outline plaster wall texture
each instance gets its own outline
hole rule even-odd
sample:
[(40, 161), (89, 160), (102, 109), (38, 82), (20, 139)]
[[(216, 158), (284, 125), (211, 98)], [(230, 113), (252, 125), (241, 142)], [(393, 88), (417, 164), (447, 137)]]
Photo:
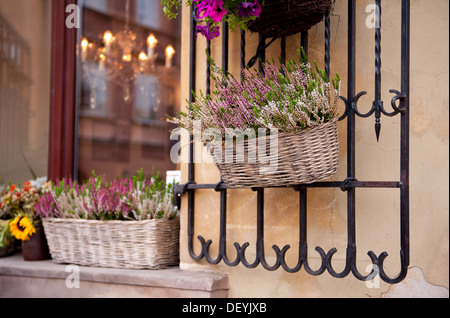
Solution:
[[(448, 49), (449, 29), (448, 16), (449, 2), (445, 0), (411, 0), (411, 105), (410, 178), (410, 234), (411, 254), (410, 265), (422, 273), (425, 282), (446, 289), (448, 298), (449, 272), (448, 240), (449, 217), (449, 68)], [(181, 247), (181, 269), (220, 271), (229, 275), (229, 297), (382, 297), (394, 287), (383, 282), (371, 288), (351, 275), (342, 279), (333, 278), (326, 272), (316, 278), (302, 270), (292, 275), (280, 270), (269, 272), (261, 268), (247, 269), (241, 265), (229, 267), (223, 264), (209, 265), (204, 260), (196, 262), (189, 256), (187, 242), (187, 195), (182, 202)], [(389, 255), (385, 262), (386, 272), (393, 277), (400, 271), (400, 193), (398, 189), (356, 189), (356, 229), (358, 269), (363, 275), (370, 262), (367, 252), (373, 250), (377, 255), (385, 250)], [(308, 193), (308, 240), (310, 264), (313, 269), (319, 268), (320, 260), (314, 248), (320, 245), (326, 252), (334, 247), (338, 250), (333, 259), (333, 266), (337, 272), (344, 268), (347, 242), (346, 194), (339, 189), (311, 189)], [(377, 181), (400, 180), (400, 116), (390, 118), (383, 116), (380, 142), (376, 141), (373, 116), (367, 119), (358, 118), (356, 124), (356, 172), (358, 180)], [(265, 191), (265, 233), (266, 257), (269, 264), (275, 262), (275, 254), (271, 247), (274, 243), (281, 247), (289, 243), (293, 248), (287, 252), (287, 261), (292, 267), (298, 260), (298, 194), (292, 189), (270, 189)], [(382, 9), (382, 99), (388, 108), (393, 95), (389, 93), (390, 88), (400, 90), (400, 17), (401, 1), (384, 1)], [(234, 242), (250, 242), (246, 256), (250, 262), (254, 259), (256, 235), (256, 194), (250, 190), (228, 190), (227, 247), (229, 259), (235, 259)], [(374, 29), (366, 28), (367, 8), (371, 1), (357, 0), (356, 93), (364, 90), (369, 93), (360, 99), (359, 108), (361, 112), (368, 111), (374, 98), (375, 57), (374, 48)], [(212, 240), (211, 255), (217, 255), (219, 236), (219, 194), (211, 190), (198, 190), (195, 199), (195, 234)], [(331, 73), (338, 72), (342, 80), (341, 96), (346, 96), (347, 64), (347, 1), (338, 0), (331, 21)], [(189, 97), (189, 12), (185, 7), (182, 14), (182, 101)], [(309, 30), (309, 57), (323, 67), (324, 25), (322, 23)], [(214, 164), (203, 161), (196, 164), (196, 183), (217, 183), (221, 178)], [(205, 55), (205, 40), (199, 36), (197, 43), (197, 90), (205, 91), (206, 60)], [(331, 180), (340, 181), (346, 179), (346, 122), (339, 122), (340, 159), (338, 172)], [(230, 72), (239, 77), (239, 32), (230, 32)], [(287, 37), (287, 58), (295, 57), (300, 41), (300, 35)], [(247, 33), (247, 59), (254, 55), (258, 41), (258, 34)], [(217, 62), (221, 61), (221, 38), (212, 41), (212, 56)], [(279, 39), (267, 50), (267, 59), (280, 56)], [(182, 163), (182, 180), (187, 181), (188, 167)], [(391, 293), (397, 297), (408, 297), (407, 287), (402, 293)], [(424, 290), (423, 294), (411, 292), (416, 297), (431, 295)], [(194, 245), (195, 251), (201, 251), (197, 240)], [(197, 146), (196, 155), (200, 155), (202, 149)]]

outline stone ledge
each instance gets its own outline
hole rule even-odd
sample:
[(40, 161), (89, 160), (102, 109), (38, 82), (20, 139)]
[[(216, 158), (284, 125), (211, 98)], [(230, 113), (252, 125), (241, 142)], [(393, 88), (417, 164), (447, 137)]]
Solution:
[(220, 273), (184, 271), (178, 267), (174, 267), (162, 270), (136, 270), (90, 267), (79, 266), (80, 288), (66, 288), (66, 280), (72, 271), (66, 272), (67, 264), (57, 264), (51, 261), (25, 262), (20, 254), (13, 256), (0, 259), (0, 297), (113, 297), (178, 297), (185, 298), (208, 297), (227, 297), (228, 291), (228, 276)]

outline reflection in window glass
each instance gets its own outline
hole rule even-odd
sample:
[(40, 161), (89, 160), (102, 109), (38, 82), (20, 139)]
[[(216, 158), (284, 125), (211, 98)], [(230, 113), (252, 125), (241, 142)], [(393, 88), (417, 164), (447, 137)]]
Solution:
[[(77, 155), (76, 162), (79, 181), (88, 178), (93, 170), (98, 174), (104, 174), (109, 178), (133, 174), (141, 167), (149, 175), (154, 167), (164, 175), (166, 170), (172, 170), (177, 167), (170, 160), (170, 125), (163, 120), (165, 114), (173, 114), (178, 107), (180, 84), (179, 58), (180, 46), (180, 19), (169, 21), (165, 18), (159, 1), (121, 0), (83, 0), (82, 23), (78, 53), (79, 58), (78, 131)], [(167, 47), (174, 50), (175, 54), (166, 54)]]
[(136, 98), (135, 109), (135, 120), (144, 123), (150, 123), (151, 120), (159, 120), (160, 118), (161, 99), (160, 96), (160, 84), (158, 80), (155, 76), (151, 75), (139, 74), (136, 80), (136, 90), (135, 94)]
[(51, 34), (51, 1), (31, 0), (0, 0), (0, 184), (10, 182), (23, 184), (33, 178), (33, 173), (39, 177), (47, 176), (49, 119)]
[(107, 94), (108, 96), (107, 87), (107, 74), (105, 70), (99, 69), (97, 63), (87, 61), (83, 64), (81, 86), (80, 108), (83, 114), (88, 115), (94, 115), (106, 117), (107, 115)]

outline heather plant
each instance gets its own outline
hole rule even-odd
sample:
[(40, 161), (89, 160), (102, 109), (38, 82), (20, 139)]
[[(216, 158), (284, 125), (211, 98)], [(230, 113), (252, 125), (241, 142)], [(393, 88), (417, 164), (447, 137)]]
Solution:
[(130, 207), (133, 218), (137, 220), (158, 219), (171, 219), (176, 216), (178, 212), (178, 208), (173, 205), (173, 184), (165, 184), (160, 178), (160, 174), (153, 171), (151, 179), (145, 178), (142, 169), (133, 177), (133, 187), (129, 193), (125, 196), (125, 200)]
[(168, 120), (192, 132), (194, 128), (193, 121), (200, 121), (202, 130), (210, 128), (219, 130), (224, 138), (237, 131), (256, 131), (261, 128), (268, 129), (276, 129), (280, 132), (293, 132), (314, 127), (335, 119), (338, 115), (338, 111), (340, 88), (340, 79), (338, 74), (330, 80), (324, 72), (314, 62), (314, 69), (310, 64), (303, 50), (298, 50), (299, 64), (290, 59), (285, 65), (277, 66), (273, 61), (265, 63), (262, 71), (243, 70), (242, 81), (238, 80), (230, 74), (217, 66), (211, 58), (209, 58), (215, 84), (214, 97), (201, 93), (190, 106), (191, 111), (187, 113), (182, 112), (175, 118), (169, 118)]
[(101, 220), (129, 220), (172, 219), (178, 214), (178, 208), (173, 205), (172, 185), (167, 185), (160, 180), (159, 174), (153, 173), (151, 178), (145, 177), (141, 168), (133, 178), (117, 178), (110, 182), (106, 181), (105, 176), (100, 176), (93, 173), (89, 179), (80, 184), (67, 179), (62, 180), (56, 185), (52, 186), (51, 191), (40, 198), (36, 206), (36, 212), (43, 217), (67, 218)]

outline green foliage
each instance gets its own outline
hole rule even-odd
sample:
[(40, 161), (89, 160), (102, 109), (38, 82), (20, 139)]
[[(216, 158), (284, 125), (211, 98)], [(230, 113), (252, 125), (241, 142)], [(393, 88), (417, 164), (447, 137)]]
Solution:
[(12, 220), (0, 220), (0, 249), (5, 247), (9, 245), (13, 240), (13, 238), (10, 233), (9, 228), (9, 222)]
[(163, 11), (165, 15), (169, 20), (173, 19), (177, 17), (178, 13), (175, 12), (178, 11), (178, 10), (181, 4), (181, 0), (161, 0), (161, 4), (163, 7)]

